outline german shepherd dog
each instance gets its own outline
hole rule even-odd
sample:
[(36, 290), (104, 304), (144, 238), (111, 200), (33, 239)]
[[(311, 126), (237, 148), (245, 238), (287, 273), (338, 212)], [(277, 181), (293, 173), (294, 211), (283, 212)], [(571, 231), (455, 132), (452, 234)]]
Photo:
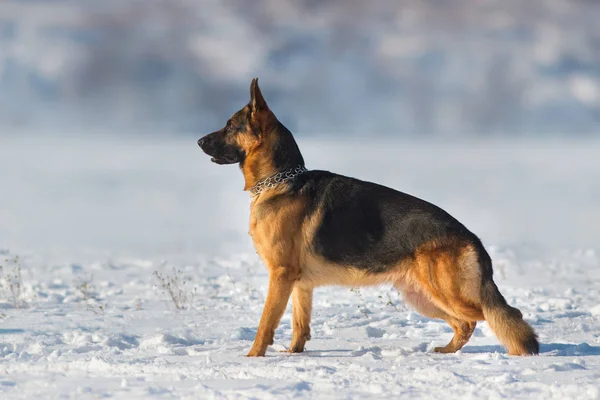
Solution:
[(471, 336), (478, 321), (485, 320), (512, 356), (538, 354), (539, 346), (535, 332), (523, 319), (521, 311), (508, 305), (493, 280), (492, 261), (478, 237), (441, 208), (410, 195), (376, 184), (319, 170), (306, 171), (303, 157), (291, 133), (276, 117), (267, 105), (255, 78), (250, 85), (250, 102), (230, 118), (224, 127), (198, 140), (198, 145), (216, 164), (239, 164), (245, 179), (245, 190), (251, 192), (250, 234), (257, 251), (269, 272), (268, 293), (255, 340), (248, 356), (264, 356), (268, 346), (273, 344), (274, 334), (291, 295), (292, 299), (293, 334), (289, 352), (302, 353), (309, 338), (313, 288), (324, 285), (346, 285), (351, 287), (390, 283), (403, 292), (405, 300), (424, 316), (446, 320), (455, 333), (452, 339), (445, 347), (435, 347), (434, 352), (453, 353), (462, 348)]

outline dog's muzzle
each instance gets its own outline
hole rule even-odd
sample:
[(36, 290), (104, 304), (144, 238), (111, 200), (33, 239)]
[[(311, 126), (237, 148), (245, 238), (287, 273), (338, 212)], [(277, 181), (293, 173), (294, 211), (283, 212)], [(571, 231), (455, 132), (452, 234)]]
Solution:
[(241, 162), (242, 158), (237, 149), (229, 149), (221, 145), (216, 145), (214, 140), (211, 140), (210, 135), (208, 135), (198, 140), (197, 142), (199, 146), (207, 155), (211, 156), (211, 161), (215, 163), (220, 165), (233, 164)]

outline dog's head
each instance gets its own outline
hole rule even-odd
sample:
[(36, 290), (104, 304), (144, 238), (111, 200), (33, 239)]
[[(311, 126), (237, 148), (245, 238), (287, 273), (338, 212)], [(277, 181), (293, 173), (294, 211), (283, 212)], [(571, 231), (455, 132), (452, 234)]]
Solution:
[(244, 107), (231, 116), (224, 127), (199, 139), (198, 144), (204, 152), (210, 156), (212, 161), (218, 164), (233, 164), (238, 163), (243, 164), (248, 155), (254, 151), (264, 140), (269, 129), (268, 124), (273, 122), (274, 118), (265, 101), (258, 85), (258, 79), (254, 78), (250, 87), (250, 102)]
[(300, 166), (304, 167), (304, 160), (292, 135), (277, 119), (268, 107), (259, 87), (257, 77), (252, 82), (250, 88), (250, 102), (230, 118), (222, 129), (207, 135), (198, 140), (198, 144), (204, 152), (210, 156), (212, 161), (218, 164), (234, 164), (239, 163), (245, 178), (245, 190), (251, 188), (256, 182), (273, 174)]

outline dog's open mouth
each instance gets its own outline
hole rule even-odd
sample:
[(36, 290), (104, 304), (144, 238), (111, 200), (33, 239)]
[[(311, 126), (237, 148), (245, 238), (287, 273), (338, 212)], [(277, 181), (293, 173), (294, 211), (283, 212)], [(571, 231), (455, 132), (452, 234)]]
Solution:
[(238, 162), (238, 160), (237, 159), (233, 157), (223, 156), (223, 157), (216, 158), (218, 157), (211, 157), (211, 161), (217, 164), (221, 165), (228, 164), (232, 164)]

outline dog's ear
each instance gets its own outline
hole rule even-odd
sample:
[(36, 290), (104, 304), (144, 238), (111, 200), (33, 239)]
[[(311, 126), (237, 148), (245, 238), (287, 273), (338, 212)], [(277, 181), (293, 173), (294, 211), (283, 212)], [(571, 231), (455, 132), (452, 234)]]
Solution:
[(249, 104), (251, 112), (254, 114), (262, 111), (266, 111), (268, 108), (267, 104), (262, 94), (258, 84), (258, 78), (254, 78), (251, 83), (250, 88), (250, 95), (251, 99)]

